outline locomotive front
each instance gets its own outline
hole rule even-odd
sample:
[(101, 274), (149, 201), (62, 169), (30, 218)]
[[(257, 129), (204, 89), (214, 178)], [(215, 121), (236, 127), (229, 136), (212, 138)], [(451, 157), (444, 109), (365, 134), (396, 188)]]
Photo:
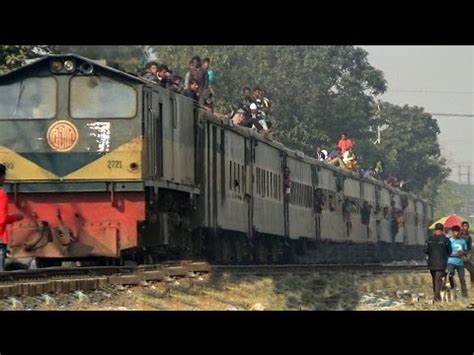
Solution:
[(28, 257), (70, 259), (93, 257), (119, 257), (122, 251), (131, 249), (137, 245), (138, 226), (145, 218), (145, 207), (142, 176), (142, 101), (141, 88), (143, 83), (140, 79), (115, 69), (76, 55), (50, 55), (0, 77), (0, 162), (7, 166), (7, 183), (4, 187), (10, 198), (9, 213), (22, 212), (26, 219), (8, 226), (9, 248), (14, 258)]

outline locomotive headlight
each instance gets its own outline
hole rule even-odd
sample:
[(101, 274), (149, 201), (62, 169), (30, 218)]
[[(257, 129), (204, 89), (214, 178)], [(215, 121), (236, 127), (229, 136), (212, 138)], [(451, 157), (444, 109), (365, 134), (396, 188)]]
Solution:
[(65, 68), (67, 72), (73, 72), (75, 70), (75, 66), (74, 62), (70, 60), (66, 60), (64, 63), (64, 68)]
[(55, 60), (51, 62), (50, 67), (51, 71), (55, 73), (60, 72), (63, 67), (63, 65), (61, 61)]

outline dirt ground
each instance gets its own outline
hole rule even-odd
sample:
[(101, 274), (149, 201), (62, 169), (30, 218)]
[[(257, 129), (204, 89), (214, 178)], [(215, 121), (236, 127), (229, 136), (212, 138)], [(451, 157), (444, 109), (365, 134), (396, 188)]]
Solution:
[(147, 283), (137, 286), (118, 286), (100, 290), (60, 295), (45, 295), (23, 298), (10, 298), (6, 300), (0, 300), (0, 309), (7, 310), (15, 309), (20, 310), (468, 310), (469, 305), (474, 302), (474, 290), (467, 299), (461, 299), (459, 291), (457, 300), (450, 303), (433, 304), (432, 295), (431, 276), (427, 273), (376, 275), (368, 274), (338, 273), (273, 276), (238, 276), (225, 274), (200, 276), (193, 279), (177, 279), (167, 282)]

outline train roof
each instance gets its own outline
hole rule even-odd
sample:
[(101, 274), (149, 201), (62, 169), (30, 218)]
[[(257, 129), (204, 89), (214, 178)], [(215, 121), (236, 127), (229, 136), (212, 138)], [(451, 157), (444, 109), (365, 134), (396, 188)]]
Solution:
[(319, 166), (338, 174), (353, 178), (385, 188), (392, 192), (402, 196), (408, 197), (412, 199), (427, 202), (426, 200), (412, 193), (404, 191), (388, 185), (382, 181), (363, 177), (356, 173), (349, 171), (321, 162), (314, 158), (306, 155), (302, 152), (287, 147), (280, 142), (267, 138), (254, 130), (244, 127), (233, 125), (232, 120), (228, 118), (221, 119), (209, 113), (203, 112), (203, 118), (233, 131), (243, 136), (250, 138), (250, 137), (283, 151), (290, 157), (306, 162), (313, 165)]
[(150, 84), (154, 84), (153, 82), (135, 75), (128, 73), (124, 71), (105, 64), (102, 64), (102, 60), (92, 60), (74, 53), (67, 53), (65, 54), (49, 54), (39, 58), (32, 60), (28, 63), (22, 66), (12, 70), (0, 76), (0, 79), (14, 76), (18, 74), (31, 68), (37, 67), (43, 64), (47, 61), (53, 58), (62, 59), (66, 60), (71, 58), (83, 62), (89, 63), (94, 66), (99, 67), (103, 69), (116, 74), (123, 77), (138, 82), (136, 83)]

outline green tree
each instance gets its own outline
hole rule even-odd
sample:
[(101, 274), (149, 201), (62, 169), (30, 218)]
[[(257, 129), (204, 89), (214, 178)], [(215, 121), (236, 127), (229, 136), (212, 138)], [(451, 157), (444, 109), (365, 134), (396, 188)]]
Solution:
[(36, 58), (51, 52), (48, 46), (18, 45), (5, 45), (0, 47), (0, 75), (5, 73), (18, 67), (24, 64), (26, 60)]
[(464, 194), (460, 190), (460, 186), (454, 182), (450, 181), (446, 181), (437, 188), (436, 192), (436, 196), (434, 202), (434, 219), (437, 220), (441, 218), (446, 215), (454, 213), (459, 214), (464, 207), (468, 205), (468, 200)]
[(216, 102), (219, 110), (228, 111), (229, 106), (239, 98), (242, 86), (263, 86), (272, 102), (272, 113), (278, 133), (278, 139), (289, 146), (309, 154), (313, 153), (313, 145), (319, 143), (327, 147), (335, 145), (341, 132), (346, 131), (357, 140), (374, 139), (374, 133), (370, 131), (373, 96), (383, 93), (386, 89), (386, 83), (382, 72), (369, 65), (366, 50), (352, 46), (225, 46), (221, 47), (193, 46), (161, 46), (154, 47), (158, 61), (166, 63), (184, 75), (187, 71), (189, 60), (195, 55), (211, 58), (211, 66), (216, 72), (215, 88), (218, 95)]
[(449, 174), (450, 170), (446, 165), (445, 159), (441, 157), (440, 147), (437, 138), (440, 130), (436, 120), (432, 118), (431, 114), (424, 112), (423, 108), (405, 105), (403, 107), (383, 102), (376, 123), (385, 127), (381, 133), (381, 144), (374, 149), (374, 153), (382, 157), (387, 171), (395, 176), (408, 182), (408, 186), (411, 191), (420, 192), (427, 198), (434, 199), (438, 187), (446, 178)]
[(147, 52), (145, 46), (71, 46), (62, 45), (52, 47), (55, 53), (74, 53), (95, 60), (100, 59), (104, 59), (112, 63), (119, 64), (121, 69), (129, 72), (136, 73), (138, 69), (144, 66), (146, 60)]

